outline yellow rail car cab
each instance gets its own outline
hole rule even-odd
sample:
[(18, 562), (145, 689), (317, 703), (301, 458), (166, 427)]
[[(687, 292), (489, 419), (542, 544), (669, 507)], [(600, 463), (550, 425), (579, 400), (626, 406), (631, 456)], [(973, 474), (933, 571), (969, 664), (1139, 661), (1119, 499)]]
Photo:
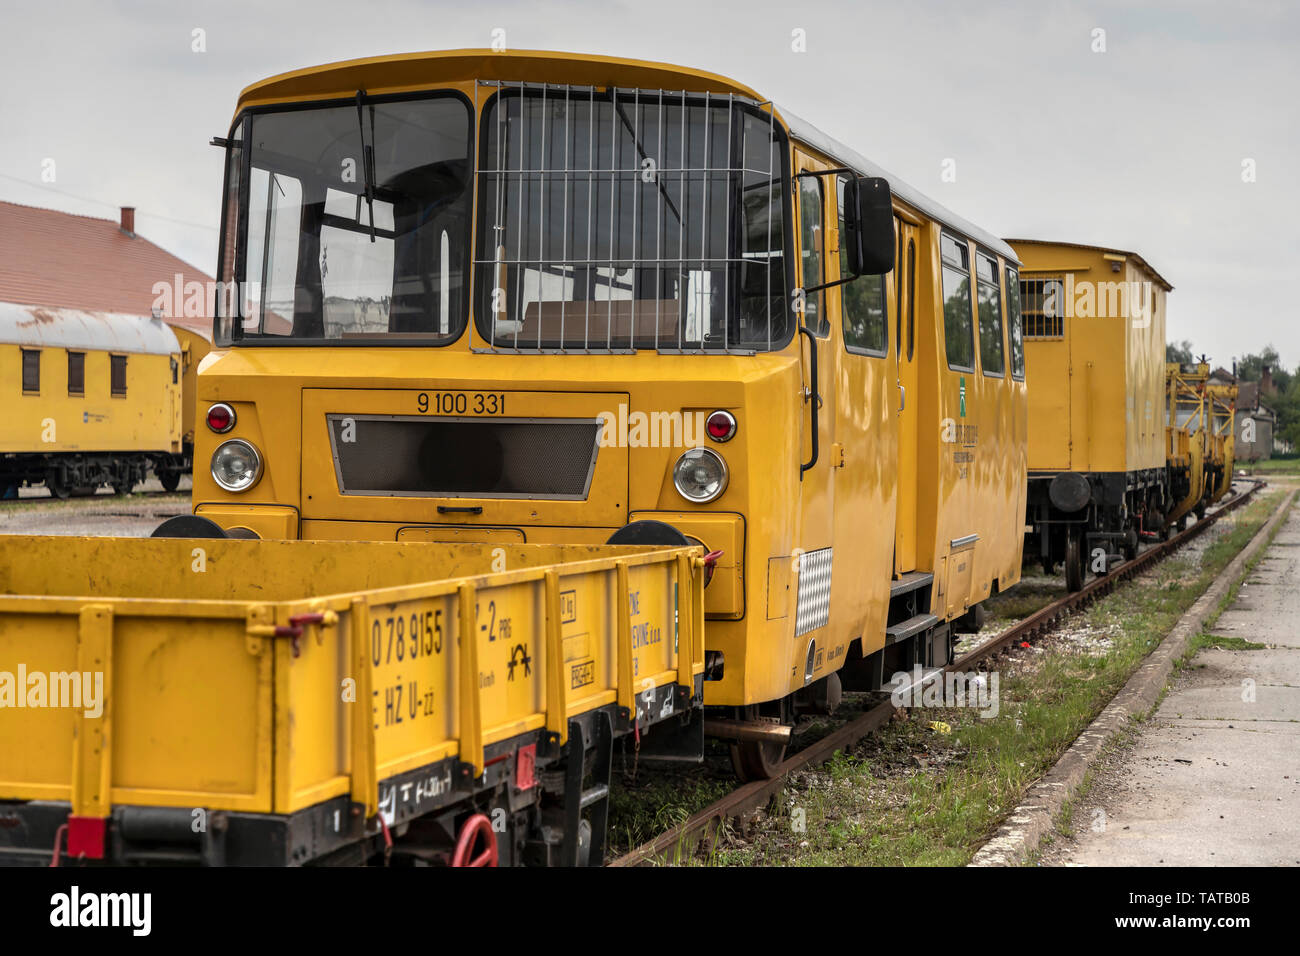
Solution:
[(182, 442), (184, 459), (180, 467), (159, 475), (160, 480), (166, 490), (174, 490), (178, 486), (181, 475), (190, 473), (196, 424), (197, 378), (198, 367), (203, 359), (212, 349), (211, 330), (200, 330), (173, 323), (171, 327), (176, 336), (181, 350), (182, 380)]
[(1186, 369), (1175, 363), (1166, 364), (1166, 405), (1169, 459), (1169, 485), (1171, 493), (1171, 508), (1165, 516), (1166, 530), (1186, 528), (1188, 514), (1196, 512), (1198, 517), (1204, 514), (1206, 491), (1207, 461), (1210, 455), (1210, 413), (1206, 389), (1210, 370), (1208, 364), (1203, 361)]
[(105, 483), (124, 494), (151, 473), (168, 474), (182, 458), (180, 348), (169, 326), (158, 320), (136, 316), (0, 303), (0, 387), (6, 391), (0, 423), (0, 496), (15, 496), (18, 486), (44, 484), (55, 497), (92, 493)]
[(1165, 296), (1173, 287), (1136, 253), (1071, 243), (1008, 239), (1023, 261), (1021, 287), (1024, 303), (1026, 361), (1030, 371), (1028, 532), (1026, 549), (1035, 554), (1048, 575), (1062, 562), (1069, 590), (1080, 590), (1088, 572), (1104, 574), (1119, 560), (1136, 557), (1139, 538), (1163, 527), (1172, 502), (1166, 467), (1165, 434), (1161, 411), (1164, 391)]
[(222, 528), (268, 537), (471, 541), (700, 543), (710, 554), (707, 691), (713, 731), (732, 740), (742, 773), (769, 773), (798, 709), (834, 707), (845, 661), (870, 659), (873, 672), (947, 660), (951, 621), (1017, 578), (1024, 485), (1025, 406), (1014, 255), (999, 239), (969, 225), (737, 82), (691, 69), (601, 57), (525, 52), (458, 51), (361, 60), (284, 74), (244, 90), (229, 135), (221, 277), (247, 290), (217, 317), (215, 350), (199, 374), (200, 426), (194, 511)]
[(703, 675), (703, 562), (688, 549), (592, 546), (0, 537), (0, 808), (0, 864), (46, 863), (53, 856), (128, 864), (301, 865), (312, 863), (601, 864), (614, 743), (672, 722), (688, 704), (694, 675)]
[(1232, 483), (1235, 449), (1235, 404), (1237, 393), (1237, 385), (1208, 385), (1207, 390), (1207, 400), (1210, 407), (1214, 449), (1212, 470), (1208, 469), (1206, 494), (1207, 504), (1216, 503), (1225, 496)]

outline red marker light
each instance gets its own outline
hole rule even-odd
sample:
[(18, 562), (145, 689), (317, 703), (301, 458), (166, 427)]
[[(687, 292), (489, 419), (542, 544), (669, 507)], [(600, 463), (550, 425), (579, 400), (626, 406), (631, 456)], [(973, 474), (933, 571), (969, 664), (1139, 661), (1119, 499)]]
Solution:
[(736, 419), (728, 412), (720, 410), (712, 413), (706, 421), (706, 430), (709, 438), (717, 442), (727, 442), (735, 435), (737, 428)]
[(211, 431), (221, 434), (230, 431), (234, 426), (236, 418), (234, 410), (230, 406), (220, 402), (210, 407), (207, 413), (206, 422)]

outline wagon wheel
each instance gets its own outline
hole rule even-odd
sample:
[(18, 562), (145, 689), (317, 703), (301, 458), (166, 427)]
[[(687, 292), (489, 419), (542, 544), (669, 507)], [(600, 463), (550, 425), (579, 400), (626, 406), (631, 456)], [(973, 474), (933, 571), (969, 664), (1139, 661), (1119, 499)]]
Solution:
[(752, 741), (738, 741), (730, 745), (731, 762), (737, 777), (743, 782), (767, 779), (777, 776), (779, 766), (783, 760), (786, 748), (784, 745)]
[(1134, 560), (1138, 556), (1139, 546), (1137, 531), (1130, 529), (1125, 535), (1122, 546), (1123, 553), (1125, 560), (1130, 561)]
[(57, 477), (50, 476), (45, 479), (45, 484), (53, 498), (64, 499), (70, 498), (71, 490), (67, 484)]
[(1084, 587), (1083, 546), (1082, 536), (1076, 527), (1071, 527), (1067, 533), (1064, 565), (1067, 590), (1072, 593), (1080, 590)]
[[(730, 744), (730, 754), (734, 772), (742, 782), (771, 779), (778, 775), (778, 769), (784, 758), (786, 745), (767, 742), (743, 740)], [(745, 719), (757, 719), (760, 715), (755, 707), (745, 709)]]
[[(485, 814), (479, 813), (468, 818), (461, 828), (451, 862), (452, 867), (496, 867), (498, 863), (498, 847), (491, 821)], [(472, 852), (479, 841), (481, 836), (484, 848), (476, 855)]]
[(179, 472), (168, 471), (158, 475), (158, 480), (165, 491), (170, 492), (176, 491), (180, 482), (180, 476)]

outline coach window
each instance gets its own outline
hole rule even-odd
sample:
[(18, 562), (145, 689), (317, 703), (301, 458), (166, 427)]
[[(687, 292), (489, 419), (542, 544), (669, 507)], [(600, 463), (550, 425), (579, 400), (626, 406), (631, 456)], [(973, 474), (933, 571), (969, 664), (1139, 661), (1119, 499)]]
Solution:
[(68, 351), (68, 395), (73, 396), (84, 396), (84, 369), (85, 353)]
[(1005, 270), (1007, 302), (1008, 336), (1010, 350), (1012, 377), (1020, 382), (1025, 378), (1024, 352), (1020, 295), (1020, 287), (1017, 270), (1009, 267)]
[(125, 396), (127, 391), (127, 380), (126, 375), (127, 357), (123, 355), (110, 355), (111, 391), (111, 396)]
[[(820, 176), (805, 176), (800, 178), (800, 220), (801, 238), (802, 288), (807, 289), (822, 285), (824, 280), (823, 236), (823, 202)], [(804, 323), (814, 334), (823, 337), (829, 334), (829, 325), (824, 315), (824, 292), (820, 291), (806, 295), (804, 305)]]
[(947, 361), (951, 369), (974, 372), (974, 349), (972, 305), (969, 264), (969, 250), (967, 244), (947, 235), (940, 235), (944, 302), (944, 325)]
[(35, 349), (22, 349), (22, 394), (40, 394), (40, 351)]
[[(884, 356), (887, 350), (887, 329), (884, 276), (871, 275), (858, 277), (841, 285), (841, 307), (845, 346), (848, 351)], [(839, 177), (837, 184), (838, 223), (841, 238), (839, 252), (840, 277), (844, 278), (849, 274), (844, 212), (846, 180)]]
[(981, 368), (986, 376), (1004, 376), (1005, 364), (999, 270), (995, 259), (982, 253), (976, 253), (976, 268)]

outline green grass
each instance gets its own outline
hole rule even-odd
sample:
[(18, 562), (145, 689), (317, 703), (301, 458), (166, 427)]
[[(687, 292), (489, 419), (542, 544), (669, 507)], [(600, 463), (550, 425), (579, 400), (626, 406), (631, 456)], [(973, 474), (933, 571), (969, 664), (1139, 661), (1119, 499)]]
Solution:
[[(971, 708), (917, 710), (880, 730), (851, 753), (837, 755), (824, 766), (798, 776), (775, 801), (748, 841), (726, 840), (697, 862), (725, 865), (964, 865), (1020, 800), (1027, 788), (1045, 773), (1110, 700), (1192, 604), (1262, 525), (1278, 502), (1276, 491), (1222, 521), (1212, 533), (1217, 536), (1195, 560), (1187, 552), (1167, 559), (1149, 573), (1125, 584), (1069, 621), (1066, 632), (1101, 639), (1090, 646), (1061, 639), (1049, 642), (1048, 649), (1025, 652), (1016, 666), (1002, 665), (998, 716), (984, 720)], [(951, 735), (937, 734), (927, 726), (934, 719), (951, 724)]]
[(1279, 456), (1255, 462), (1239, 462), (1234, 467), (1250, 474), (1291, 474), (1300, 475), (1300, 454), (1290, 456)]

